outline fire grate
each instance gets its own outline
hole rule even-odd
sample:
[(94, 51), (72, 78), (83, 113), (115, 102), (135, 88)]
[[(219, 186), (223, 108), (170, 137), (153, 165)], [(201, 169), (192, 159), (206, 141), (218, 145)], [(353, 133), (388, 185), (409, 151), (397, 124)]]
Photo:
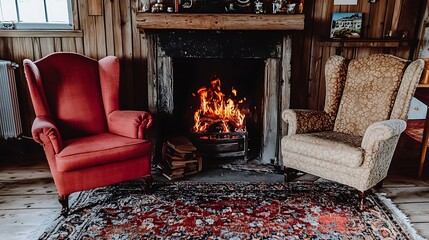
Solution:
[(193, 139), (194, 139), (194, 143), (197, 149), (203, 157), (212, 157), (216, 158), (231, 157), (242, 157), (247, 161), (248, 143), (248, 131), (238, 131), (240, 132), (216, 133), (195, 133)]

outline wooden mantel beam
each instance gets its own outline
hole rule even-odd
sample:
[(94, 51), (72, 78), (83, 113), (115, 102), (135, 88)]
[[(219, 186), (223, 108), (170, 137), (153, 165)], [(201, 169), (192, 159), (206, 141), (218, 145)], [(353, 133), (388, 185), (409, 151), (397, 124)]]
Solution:
[(304, 30), (304, 14), (231, 14), (201, 14), (193, 13), (189, 14), (179, 13), (139, 13), (137, 15), (136, 24), (138, 29), (175, 29), (198, 30)]

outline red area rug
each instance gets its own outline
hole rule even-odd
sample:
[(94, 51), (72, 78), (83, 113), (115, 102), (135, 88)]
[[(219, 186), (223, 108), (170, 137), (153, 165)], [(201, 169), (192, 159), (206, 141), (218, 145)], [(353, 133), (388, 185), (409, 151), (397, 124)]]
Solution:
[(280, 183), (267, 184), (241, 183), (210, 184), (186, 182), (155, 184), (155, 193), (145, 194), (139, 182), (131, 182), (82, 192), (72, 206), (70, 215), (66, 218), (60, 217), (45, 232), (39, 239), (414, 239), (415, 231), (398, 219), (398, 211), (394, 211), (374, 194), (368, 195), (365, 210), (361, 212), (357, 209), (357, 191), (339, 184), (327, 183), (292, 183), (288, 186)]

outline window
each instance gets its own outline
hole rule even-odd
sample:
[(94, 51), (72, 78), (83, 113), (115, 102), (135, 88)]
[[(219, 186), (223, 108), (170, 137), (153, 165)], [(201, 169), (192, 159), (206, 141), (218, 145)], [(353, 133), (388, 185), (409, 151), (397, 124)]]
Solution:
[(71, 2), (73, 0), (0, 0), (0, 22), (4, 23), (0, 25), (0, 28), (7, 28), (12, 26), (16, 29), (73, 29), (73, 22)]

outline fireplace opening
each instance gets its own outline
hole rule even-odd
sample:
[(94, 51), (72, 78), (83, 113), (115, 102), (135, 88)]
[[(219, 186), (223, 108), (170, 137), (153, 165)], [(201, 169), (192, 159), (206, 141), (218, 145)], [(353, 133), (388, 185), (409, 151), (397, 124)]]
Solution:
[[(185, 58), (177, 57), (172, 59), (173, 67), (173, 87), (174, 106), (173, 110), (174, 134), (188, 136), (192, 139), (204, 156), (209, 157), (243, 157), (249, 159), (254, 159), (260, 157), (261, 153), (263, 118), (264, 79), (265, 63), (263, 59), (237, 58)], [(213, 123), (206, 131), (195, 131), (195, 112), (199, 109), (201, 104), (198, 89), (212, 87), (213, 82), (217, 83), (225, 99), (230, 98), (236, 102), (244, 116), (244, 126), (240, 127), (237, 120), (222, 121), (215, 117), (207, 121)], [(230, 126), (222, 126), (223, 123)], [(229, 131), (224, 130), (229, 127)]]
[[(172, 137), (183, 136), (190, 138), (196, 104), (194, 94), (200, 87), (210, 85), (210, 81), (217, 77), (222, 81), (222, 87), (228, 95), (231, 91), (232, 85), (237, 91), (238, 97), (246, 98), (249, 110), (246, 114), (246, 132), (248, 136), (249, 152), (248, 159), (265, 164), (280, 164), (279, 153), (279, 141), (286, 129), (280, 117), (281, 110), (289, 107), (292, 40), (288, 34), (280, 31), (212, 31), (170, 30), (156, 30), (145, 32), (144, 39), (147, 43), (148, 83), (148, 106), (156, 119), (155, 134), (155, 161), (161, 156), (163, 144)], [(241, 147), (242, 142), (233, 142), (218, 147), (230, 149), (234, 146)], [(239, 136), (232, 135), (232, 138), (245, 138), (247, 135)], [(223, 159), (215, 159), (214, 163)]]

